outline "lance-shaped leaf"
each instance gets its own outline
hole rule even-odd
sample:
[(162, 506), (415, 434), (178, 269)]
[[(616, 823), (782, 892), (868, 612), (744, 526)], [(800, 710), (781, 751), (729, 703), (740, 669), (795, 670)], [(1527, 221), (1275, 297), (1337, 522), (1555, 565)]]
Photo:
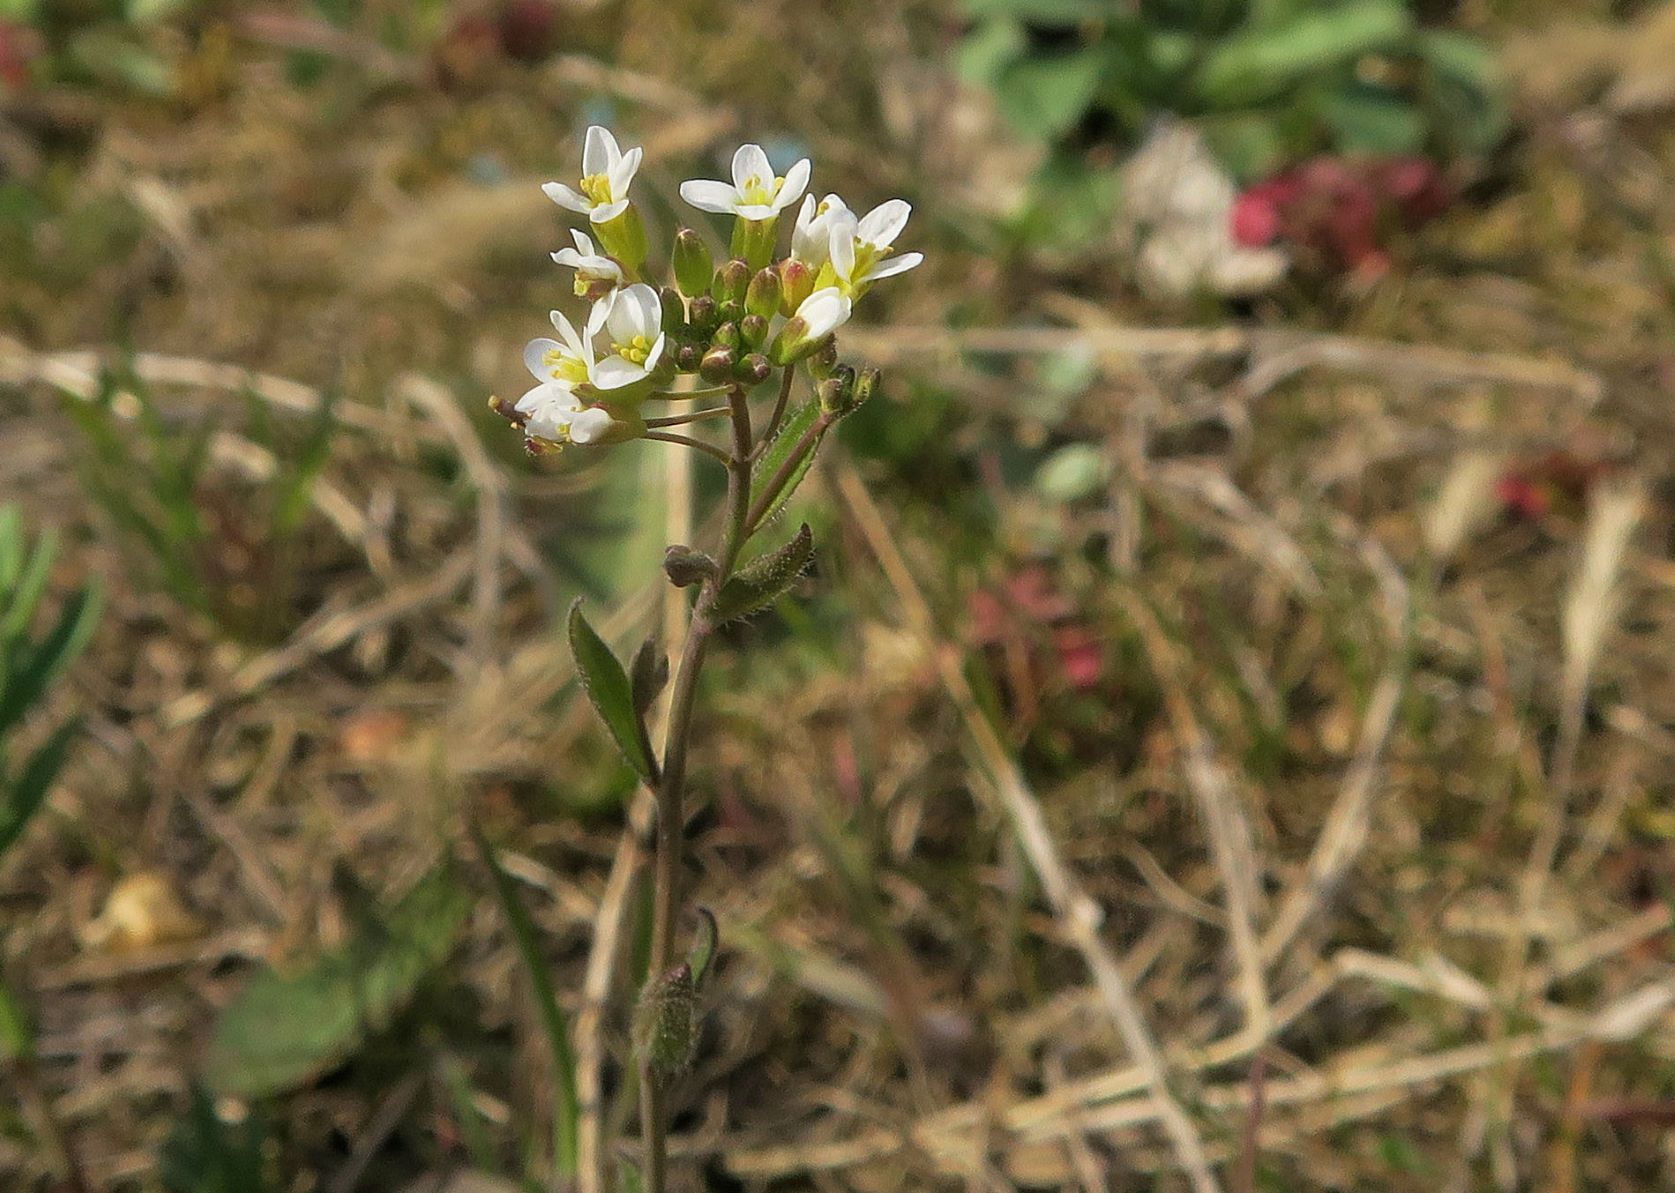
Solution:
[[(823, 433), (814, 429), (822, 416), (818, 401), (810, 401), (787, 416), (776, 435), (766, 446), (753, 469), (751, 489), (752, 494), (762, 495), (767, 487), (783, 477), (783, 481), (756, 524), (766, 524), (776, 516), (806, 476), (817, 452)], [(812, 432), (814, 440), (804, 444)]]
[(668, 657), (654, 634), (644, 640), (631, 661), (630, 678), (634, 707), (639, 717), (644, 718), (667, 683), (670, 673)]
[(811, 529), (804, 523), (794, 538), (784, 546), (753, 561), (726, 582), (717, 597), (714, 610), (717, 620), (723, 622), (745, 617), (768, 607), (800, 576), (811, 558), (813, 547)]
[(568, 621), (568, 634), (578, 673), (589, 698), (626, 759), (647, 782), (655, 782), (656, 768), (641, 735), (630, 681), (619, 661), (587, 621), (577, 600), (571, 609)]
[(16, 779), (8, 784), (0, 778), (0, 854), (4, 854), (22, 833), (28, 822), (43, 805), (54, 780), (62, 767), (69, 744), (79, 729), (79, 722), (72, 721), (59, 727), (25, 764)]

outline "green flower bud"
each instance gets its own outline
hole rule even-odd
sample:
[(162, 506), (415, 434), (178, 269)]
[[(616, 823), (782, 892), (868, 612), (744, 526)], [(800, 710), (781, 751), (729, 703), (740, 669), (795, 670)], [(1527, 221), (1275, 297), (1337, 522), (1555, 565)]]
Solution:
[(679, 369), (684, 372), (693, 372), (699, 367), (702, 353), (698, 345), (691, 343), (681, 343), (676, 351), (675, 358)]
[(711, 252), (703, 238), (695, 230), (683, 228), (676, 234), (672, 255), (673, 269), (678, 287), (682, 293), (689, 297), (695, 298), (706, 293), (709, 287), (714, 266)]
[(737, 323), (729, 321), (721, 325), (714, 333), (712, 340), (715, 345), (730, 348), (737, 348), (741, 342), (740, 328)]
[(749, 265), (743, 260), (735, 259), (729, 261), (717, 269), (712, 282), (711, 293), (718, 303), (743, 303), (752, 275)]
[(854, 382), (853, 403), (852, 408), (856, 408), (870, 400), (881, 381), (881, 374), (878, 368), (867, 368), (861, 372)]
[(699, 365), (699, 374), (705, 380), (715, 384), (722, 384), (731, 379), (731, 372), (736, 358), (732, 348), (720, 346), (712, 349), (703, 356)]
[(662, 974), (649, 979), (641, 992), (635, 1011), (633, 1029), (635, 1050), (640, 1059), (658, 1076), (666, 1076), (684, 1071), (690, 1064), (696, 1049), (697, 1022), (692, 973), (689, 965), (683, 962)]
[(671, 336), (679, 334), (684, 328), (686, 323), (686, 310), (684, 301), (678, 291), (672, 287), (664, 286), (659, 291), (661, 314), (661, 330)]
[(766, 338), (769, 328), (769, 320), (762, 315), (753, 313), (745, 317), (738, 325), (741, 341), (746, 348), (753, 349), (760, 347)]
[(707, 554), (685, 545), (672, 545), (666, 549), (663, 567), (670, 580), (676, 587), (683, 588), (698, 584), (715, 575), (718, 569), (716, 561)]
[(757, 385), (767, 380), (773, 372), (773, 366), (766, 356), (753, 352), (743, 358), (735, 370), (735, 376), (741, 381), (749, 385)]
[(718, 317), (718, 305), (714, 299), (708, 295), (703, 295), (692, 300), (689, 307), (689, 322), (691, 327), (698, 330), (706, 331), (714, 327)]
[(804, 262), (789, 258), (780, 264), (781, 297), (780, 311), (787, 316), (791, 316), (815, 289), (816, 276)]
[(758, 271), (751, 280), (745, 298), (745, 305), (748, 312), (753, 315), (769, 318), (778, 311), (781, 295), (781, 285), (778, 273), (770, 267)]

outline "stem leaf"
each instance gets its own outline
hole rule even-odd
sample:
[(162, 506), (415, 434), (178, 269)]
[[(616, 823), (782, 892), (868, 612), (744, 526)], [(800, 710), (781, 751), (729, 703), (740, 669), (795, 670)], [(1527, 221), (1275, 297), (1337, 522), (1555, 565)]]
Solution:
[(571, 608), (568, 621), (568, 634), (578, 673), (590, 700), (626, 759), (648, 783), (655, 782), (656, 768), (641, 736), (631, 684), (621, 664), (584, 617), (579, 598)]
[[(804, 439), (814, 428), (821, 415), (818, 401), (811, 400), (788, 415), (784, 420), (778, 432), (763, 451), (753, 470), (751, 492), (758, 495), (795, 456)], [(808, 473), (819, 446), (818, 436), (796, 464), (779, 491), (771, 496), (771, 503), (756, 524), (763, 525), (775, 518)]]
[(805, 522), (792, 540), (780, 548), (751, 562), (726, 582), (717, 596), (714, 609), (717, 620), (723, 622), (745, 617), (768, 607), (783, 594), (802, 573), (808, 564), (813, 552), (812, 532)]

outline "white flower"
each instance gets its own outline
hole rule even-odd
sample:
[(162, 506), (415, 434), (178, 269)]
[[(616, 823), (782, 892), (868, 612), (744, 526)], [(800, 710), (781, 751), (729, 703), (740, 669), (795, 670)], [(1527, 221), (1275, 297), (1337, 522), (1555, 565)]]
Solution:
[(573, 229), (571, 234), (576, 247), (562, 249), (551, 254), (553, 262), (576, 269), (575, 291), (578, 296), (597, 298), (625, 284), (626, 276), (621, 266), (612, 258), (596, 251), (593, 241), (583, 232)]
[(798, 215), (792, 238), (791, 256), (816, 271), (830, 259), (831, 230), (834, 223), (851, 212), (837, 194), (829, 194), (817, 203), (812, 195), (805, 196)]
[(771, 219), (800, 198), (806, 189), (811, 168), (809, 159), (802, 159), (792, 166), (783, 177), (775, 175), (763, 148), (754, 144), (746, 144), (737, 149), (732, 162), (732, 184), (717, 181), (695, 180), (682, 182), (679, 195), (688, 203), (698, 209), (719, 214), (733, 214), (750, 222)]
[(836, 287), (829, 287), (815, 291), (798, 306), (792, 318), (802, 320), (805, 328), (803, 335), (806, 339), (817, 340), (836, 330), (849, 320), (852, 310), (852, 300)]
[(636, 147), (622, 154), (613, 135), (605, 128), (595, 125), (588, 128), (584, 141), (583, 172), (577, 189), (555, 182), (544, 183), (543, 190), (555, 203), (577, 213), (586, 214), (594, 224), (603, 224), (621, 215), (628, 207), (628, 190), (641, 162), (642, 148)]
[(852, 294), (876, 281), (908, 271), (923, 262), (923, 254), (916, 252), (893, 256), (893, 243), (904, 229), (911, 213), (911, 206), (903, 200), (892, 198), (857, 220), (852, 212), (836, 213), (831, 221), (830, 278), (822, 271), (822, 280), (833, 281), (847, 293)]
[(571, 387), (562, 383), (550, 381), (541, 383), (524, 394), (515, 405), (516, 411), (525, 417), (524, 430), (528, 436), (556, 443), (572, 442), (581, 445), (598, 442), (611, 431), (616, 421), (603, 407), (585, 407)]
[(560, 336), (559, 340), (544, 337), (531, 340), (524, 350), (524, 363), (539, 383), (554, 382), (569, 388), (587, 382), (594, 367), (595, 354), (591, 342), (605, 313), (600, 305), (596, 305), (589, 319), (585, 335), (579, 332), (560, 311), (551, 311), (551, 319)]
[(614, 292), (595, 306), (595, 316), (589, 319), (590, 330), (603, 323), (611, 344), (611, 354), (591, 366), (588, 378), (595, 388), (603, 391), (620, 390), (646, 381), (662, 359), (666, 340), (661, 328), (662, 309), (658, 292), (648, 285), (637, 283)]

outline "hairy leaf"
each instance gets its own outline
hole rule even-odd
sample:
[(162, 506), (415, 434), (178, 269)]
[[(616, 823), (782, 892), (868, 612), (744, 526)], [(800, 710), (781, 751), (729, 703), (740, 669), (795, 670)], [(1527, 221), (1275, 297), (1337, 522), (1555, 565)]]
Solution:
[[(775, 436), (768, 444), (753, 469), (751, 492), (758, 495), (768, 483), (779, 474), (783, 466), (791, 459), (804, 438), (816, 424), (820, 417), (818, 402), (810, 401), (787, 416)], [(806, 476), (819, 447), (818, 436), (762, 517), (761, 522), (765, 524), (777, 515)]]
[(813, 544), (811, 529), (805, 522), (791, 541), (782, 547), (762, 556), (743, 568), (724, 584), (715, 601), (715, 615), (720, 622), (748, 616), (769, 606), (782, 595), (802, 573), (812, 556)]
[(578, 673), (589, 698), (626, 759), (647, 782), (654, 781), (656, 769), (641, 735), (630, 682), (623, 668), (610, 649), (587, 622), (579, 600), (572, 605), (568, 621), (568, 633)]

